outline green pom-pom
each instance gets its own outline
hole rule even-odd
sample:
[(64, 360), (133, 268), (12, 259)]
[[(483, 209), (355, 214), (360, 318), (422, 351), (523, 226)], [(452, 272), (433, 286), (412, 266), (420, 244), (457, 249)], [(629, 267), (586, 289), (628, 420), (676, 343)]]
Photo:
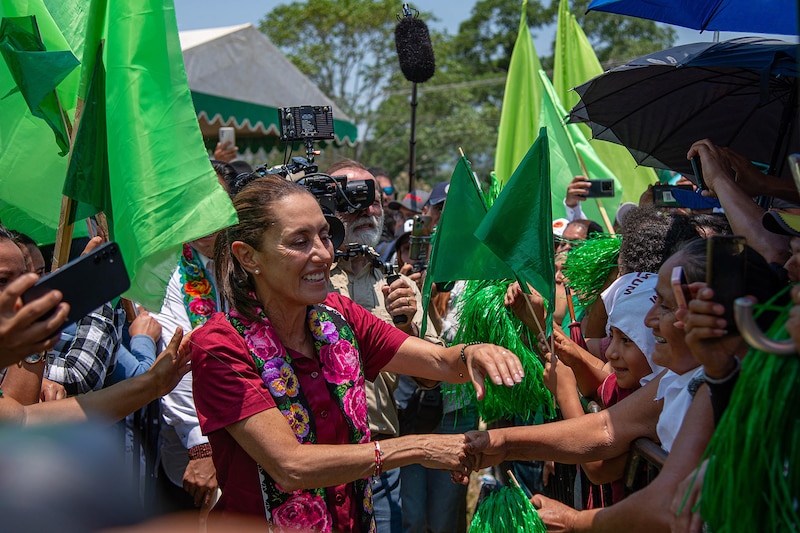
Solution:
[(547, 529), (533, 506), (520, 487), (507, 486), (497, 491), (490, 493), (481, 503), (475, 513), (469, 529), (469, 533), (489, 533), (506, 532), (545, 533)]
[[(700, 508), (702, 517), (716, 533), (740, 531), (797, 531), (800, 524), (800, 418), (797, 407), (800, 403), (800, 359), (798, 355), (781, 356), (751, 349), (743, 361), (741, 371), (730, 401), (706, 451), (708, 466), (705, 476)], [(792, 304), (788, 304), (767, 333), (768, 337), (781, 340), (789, 337), (784, 326)]]
[[(552, 396), (543, 383), (543, 367), (538, 357), (525, 344), (522, 339), (532, 337), (527, 328), (503, 303), (509, 281), (468, 281), (457, 304), (459, 312), (459, 327), (454, 343), (481, 342), (492, 343), (506, 348), (518, 356), (522, 364), (525, 376), (522, 382), (511, 387), (495, 385), (489, 378), (485, 380), (486, 394), (483, 400), (476, 403), (480, 416), (487, 422), (518, 417), (527, 422), (540, 423), (555, 416)], [(458, 398), (468, 394), (475, 400), (474, 388), (469, 384), (446, 385), (443, 390), (445, 394)]]
[(608, 277), (617, 265), (619, 254), (621, 239), (618, 235), (594, 234), (590, 239), (574, 243), (568, 254), (562, 269), (565, 276), (569, 281), (569, 285), (582, 305), (589, 306), (595, 301)]

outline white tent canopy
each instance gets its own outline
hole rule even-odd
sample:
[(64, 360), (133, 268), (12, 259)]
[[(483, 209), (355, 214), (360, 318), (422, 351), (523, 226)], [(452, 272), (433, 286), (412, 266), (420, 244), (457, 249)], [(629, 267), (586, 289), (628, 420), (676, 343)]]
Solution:
[(294, 66), (268, 38), (251, 24), (233, 26), (180, 32), (180, 39), (187, 77), (204, 137), (216, 139), (219, 126), (231, 126), (236, 129), (237, 143), (242, 149), (251, 140), (253, 145), (274, 145), (279, 137), (278, 108), (305, 105), (330, 105), (333, 111), (336, 142), (352, 145), (356, 141), (357, 129), (348, 116), (304, 74)]

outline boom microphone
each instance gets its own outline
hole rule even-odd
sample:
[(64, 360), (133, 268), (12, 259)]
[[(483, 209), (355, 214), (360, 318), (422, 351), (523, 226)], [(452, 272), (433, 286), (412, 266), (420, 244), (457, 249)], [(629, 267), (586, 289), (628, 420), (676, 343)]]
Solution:
[(433, 49), (428, 29), (424, 21), (420, 19), (408, 8), (408, 4), (403, 4), (404, 15), (400, 19), (395, 31), (395, 42), (401, 71), (406, 79), (415, 83), (424, 83), (434, 75), (435, 63)]

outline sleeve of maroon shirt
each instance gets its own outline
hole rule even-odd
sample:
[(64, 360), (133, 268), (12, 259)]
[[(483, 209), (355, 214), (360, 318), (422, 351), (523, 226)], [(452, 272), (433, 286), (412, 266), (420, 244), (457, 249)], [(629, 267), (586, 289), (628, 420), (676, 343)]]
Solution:
[(222, 312), (214, 315), (207, 323), (192, 334), (192, 346), (191, 350), (194, 400), (203, 434), (208, 434), (275, 406), (273, 398), (265, 388), (248, 351), (244, 340), (228, 322)]

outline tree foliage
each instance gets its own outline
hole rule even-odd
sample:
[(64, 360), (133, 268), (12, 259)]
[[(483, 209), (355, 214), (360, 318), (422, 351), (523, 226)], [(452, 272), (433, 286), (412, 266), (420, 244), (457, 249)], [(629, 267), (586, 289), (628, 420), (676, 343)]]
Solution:
[[(394, 41), (398, 3), (393, 0), (307, 0), (278, 6), (263, 19), (260, 27), (281, 50), (359, 125), (360, 143), (356, 151), (326, 149), (321, 161), (328, 162), (340, 156), (355, 157), (365, 164), (383, 167), (392, 175), (400, 178), (396, 184), (402, 191), (407, 180), (409, 157), (411, 83), (400, 74)], [(420, 15), (428, 24), (436, 58), (436, 72), (432, 79), (418, 86), (418, 105), (416, 113), (416, 177), (421, 187), (447, 179), (459, 156), (458, 148), (462, 147), (479, 176), (486, 179), (492, 169), (505, 78), (519, 26), (521, 3), (507, 0), (478, 0), (456, 35), (434, 31), (431, 24), (435, 19), (424, 13)], [(583, 27), (603, 64), (617, 63), (670, 46), (676, 37), (673, 29), (649, 21), (596, 12), (584, 13), (589, 0), (571, 0), (571, 9)], [(533, 36), (553, 32), (559, 0), (528, 0), (528, 19)], [(552, 55), (540, 55), (545, 70), (552, 64)]]

